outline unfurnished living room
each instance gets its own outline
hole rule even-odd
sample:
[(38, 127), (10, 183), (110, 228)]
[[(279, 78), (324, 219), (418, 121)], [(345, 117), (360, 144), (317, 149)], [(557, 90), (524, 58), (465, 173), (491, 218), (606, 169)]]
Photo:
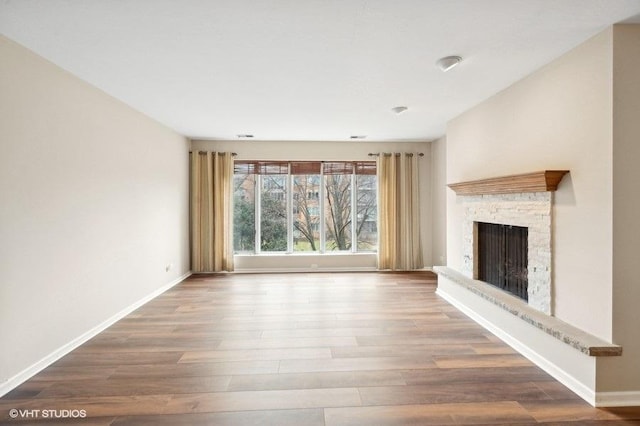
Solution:
[(167, 425), (640, 425), (640, 282), (637, 278), (640, 198), (640, 0), (0, 0), (0, 424)]

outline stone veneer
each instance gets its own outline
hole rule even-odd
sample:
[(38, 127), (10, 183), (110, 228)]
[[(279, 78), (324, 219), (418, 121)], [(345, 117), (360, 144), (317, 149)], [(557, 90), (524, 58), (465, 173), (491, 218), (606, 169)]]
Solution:
[(462, 196), (464, 210), (463, 229), (463, 268), (461, 272), (470, 278), (477, 279), (477, 269), (474, 263), (476, 251), (476, 222), (483, 222), (528, 227), (528, 303), (532, 308), (550, 315), (551, 311), (551, 290), (552, 286), (551, 275), (551, 220), (552, 192), (534, 192), (526, 193)]

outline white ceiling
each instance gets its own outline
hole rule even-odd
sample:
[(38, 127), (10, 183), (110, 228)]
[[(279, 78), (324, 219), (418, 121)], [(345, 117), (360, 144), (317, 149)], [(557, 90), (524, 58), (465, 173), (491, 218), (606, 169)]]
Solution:
[[(443, 135), (447, 121), (525, 76), (614, 23), (626, 20), (640, 23), (640, 0), (0, 0), (0, 32), (127, 104), (187, 136), (197, 138), (236, 140), (238, 134), (253, 134), (258, 140), (349, 140), (350, 135), (367, 135), (367, 140), (430, 140)], [(445, 74), (433, 65), (438, 58), (448, 55), (461, 55), (465, 61)], [(399, 116), (390, 111), (394, 106), (406, 106), (410, 109)]]

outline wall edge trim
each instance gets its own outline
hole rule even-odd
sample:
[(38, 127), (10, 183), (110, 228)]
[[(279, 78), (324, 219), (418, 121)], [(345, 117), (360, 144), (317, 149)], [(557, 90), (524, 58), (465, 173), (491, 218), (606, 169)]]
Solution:
[(597, 392), (595, 395), (595, 407), (617, 407), (640, 406), (640, 391), (623, 391), (621, 392)]

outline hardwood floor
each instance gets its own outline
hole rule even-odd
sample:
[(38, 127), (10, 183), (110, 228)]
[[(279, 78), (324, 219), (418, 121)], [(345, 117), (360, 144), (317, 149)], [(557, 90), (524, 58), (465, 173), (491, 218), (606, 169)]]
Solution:
[[(319, 273), (315, 274), (216, 275), (194, 276), (131, 314), (0, 399), (0, 421), (4, 424), (162, 425), (535, 425), (640, 425), (640, 408), (595, 409), (436, 295), (436, 276), (430, 273)], [(73, 410), (85, 410), (86, 419), (50, 418), (70, 415)], [(19, 410), (17, 419), (10, 419), (10, 409)]]

